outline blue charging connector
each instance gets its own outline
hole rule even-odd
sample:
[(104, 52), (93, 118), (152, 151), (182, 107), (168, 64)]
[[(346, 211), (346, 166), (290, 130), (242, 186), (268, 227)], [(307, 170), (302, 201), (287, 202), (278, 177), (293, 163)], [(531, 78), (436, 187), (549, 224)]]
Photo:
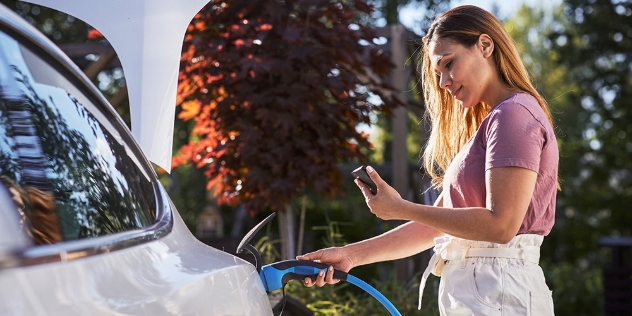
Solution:
[[(268, 292), (283, 288), (290, 280), (297, 280), (302, 281), (305, 277), (309, 277), (313, 280), (315, 280), (320, 270), (328, 271), (328, 266), (324, 264), (310, 261), (296, 260), (286, 260), (263, 266), (259, 274), (263, 282), (265, 287)], [(401, 316), (399, 312), (391, 302), (383, 295), (369, 284), (345, 272), (334, 270), (333, 278), (349, 282), (365, 291), (380, 302), (391, 314)]]

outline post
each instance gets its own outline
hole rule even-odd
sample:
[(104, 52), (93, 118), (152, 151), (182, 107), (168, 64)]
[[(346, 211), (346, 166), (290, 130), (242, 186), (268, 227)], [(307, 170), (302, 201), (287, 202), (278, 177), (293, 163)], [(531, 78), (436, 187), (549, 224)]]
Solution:
[(598, 246), (604, 247), (608, 247), (612, 249), (612, 266), (602, 268), (604, 291), (604, 303), (605, 315), (632, 315), (632, 264), (631, 259), (632, 241), (632, 237), (621, 237), (617, 238), (609, 237), (601, 237), (598, 242)]
[[(393, 111), (392, 124), (393, 131), (392, 150), (393, 186), (405, 200), (408, 196), (408, 170), (407, 147), (407, 107), (399, 107)], [(392, 75), (392, 85), (396, 88), (398, 97), (406, 104), (407, 98), (407, 86), (405, 69), (404, 69), (407, 56), (404, 43), (404, 36), (405, 28), (400, 24), (390, 26), (391, 30), (391, 36), (390, 40), (391, 48), (391, 58), (395, 66)]]
[[(397, 190), (404, 199), (408, 199), (408, 170), (407, 147), (407, 136), (408, 132), (407, 119), (408, 111), (406, 107), (399, 107), (393, 111), (392, 124), (392, 175), (393, 187)], [(407, 100), (407, 83), (405, 69), (404, 69), (407, 56), (405, 46), (405, 33), (406, 30), (402, 24), (390, 25), (390, 32), (391, 58), (395, 67), (392, 72), (391, 81), (397, 92), (397, 96), (406, 104)], [(406, 281), (411, 274), (411, 267), (412, 261), (408, 259), (395, 260), (396, 275), (398, 280)], [(399, 225), (403, 223), (399, 222), (394, 225)]]
[(295, 235), (294, 222), (294, 214), (292, 206), (289, 203), (285, 208), (283, 212), (278, 212), (278, 219), (279, 227), (281, 238), (281, 255), (283, 260), (295, 259), (296, 255)]

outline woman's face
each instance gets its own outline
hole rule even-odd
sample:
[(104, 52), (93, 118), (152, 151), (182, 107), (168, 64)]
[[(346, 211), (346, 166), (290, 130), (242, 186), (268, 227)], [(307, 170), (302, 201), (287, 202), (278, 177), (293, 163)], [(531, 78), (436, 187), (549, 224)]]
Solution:
[[(492, 95), (492, 83), (495, 77), (495, 70), (490, 53), (493, 49), (493, 43), (490, 38), (488, 43), (480, 38), (476, 44), (469, 48), (449, 39), (441, 39), (430, 41), (429, 50), (432, 66), (439, 79), (439, 84), (442, 89), (446, 89), (453, 95), (455, 99), (459, 100), (464, 108), (469, 108), (477, 104), (481, 101), (492, 105), (491, 101)], [(489, 37), (485, 35), (486, 39)]]

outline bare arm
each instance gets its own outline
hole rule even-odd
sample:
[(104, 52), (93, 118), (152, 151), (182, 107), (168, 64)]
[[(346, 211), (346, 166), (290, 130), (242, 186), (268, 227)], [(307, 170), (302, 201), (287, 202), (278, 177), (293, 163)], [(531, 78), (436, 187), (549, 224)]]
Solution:
[[(434, 238), (445, 234), (433, 228), (415, 221), (410, 221), (378, 236), (345, 246), (346, 251), (353, 262), (355, 266), (404, 258), (417, 254), (434, 246)], [(434, 207), (442, 207), (442, 198), (440, 195)]]
[(516, 167), (491, 168), (486, 173), (486, 184), (487, 196), (486, 207), (454, 208), (420, 205), (402, 199), (396, 191), (385, 183), (373, 169), (369, 170), (369, 174), (378, 186), (378, 195), (372, 195), (365, 186), (360, 187), (367, 198), (367, 202), (372, 212), (382, 219), (402, 219), (422, 223), (435, 229), (460, 238), (501, 243), (509, 242), (517, 233), (524, 218), (534, 190), (537, 174), (532, 170)]
[[(335, 247), (323, 249), (297, 257), (300, 260), (307, 260), (321, 262), (330, 265), (333, 269), (329, 269), (327, 274), (321, 273), (314, 282), (309, 278), (304, 278), (304, 285), (310, 287), (315, 285), (320, 286), (337, 283), (339, 281), (332, 278), (334, 269), (346, 272), (356, 266), (402, 258), (416, 254), (429, 248), (434, 245), (434, 238), (444, 234), (426, 225), (416, 222), (411, 221), (378, 236), (342, 247)], [(442, 206), (442, 196), (439, 196), (434, 205), (438, 207)]]
[[(517, 233), (525, 215), (534, 190), (537, 174), (531, 170), (515, 167), (492, 168), (486, 172), (486, 188), (487, 194), (486, 207), (456, 208), (443, 208), (443, 194), (433, 206), (416, 204), (405, 200), (377, 174), (374, 169), (369, 167), (367, 171), (378, 187), (378, 193), (374, 196), (364, 184), (356, 180), (357, 185), (361, 188), (371, 212), (382, 219), (389, 220), (396, 219), (412, 221), (382, 235), (340, 248), (331, 248), (320, 250), (298, 258), (305, 260), (314, 260), (329, 264), (334, 268), (347, 272), (355, 266), (406, 257), (432, 247), (433, 238), (447, 233), (453, 236), (467, 239), (503, 243), (509, 242)], [(307, 277), (303, 283), (308, 287), (337, 283), (333, 278), (333, 268), (327, 274), (321, 273), (314, 283)]]

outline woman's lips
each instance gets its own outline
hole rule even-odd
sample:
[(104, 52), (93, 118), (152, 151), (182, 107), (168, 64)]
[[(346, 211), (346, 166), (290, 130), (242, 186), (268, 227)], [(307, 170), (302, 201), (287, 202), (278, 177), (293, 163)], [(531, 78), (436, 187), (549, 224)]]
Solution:
[(453, 94), (452, 92), (453, 97), (458, 99), (458, 95), (460, 92), (462, 88), (461, 86), (459, 89), (457, 89)]

